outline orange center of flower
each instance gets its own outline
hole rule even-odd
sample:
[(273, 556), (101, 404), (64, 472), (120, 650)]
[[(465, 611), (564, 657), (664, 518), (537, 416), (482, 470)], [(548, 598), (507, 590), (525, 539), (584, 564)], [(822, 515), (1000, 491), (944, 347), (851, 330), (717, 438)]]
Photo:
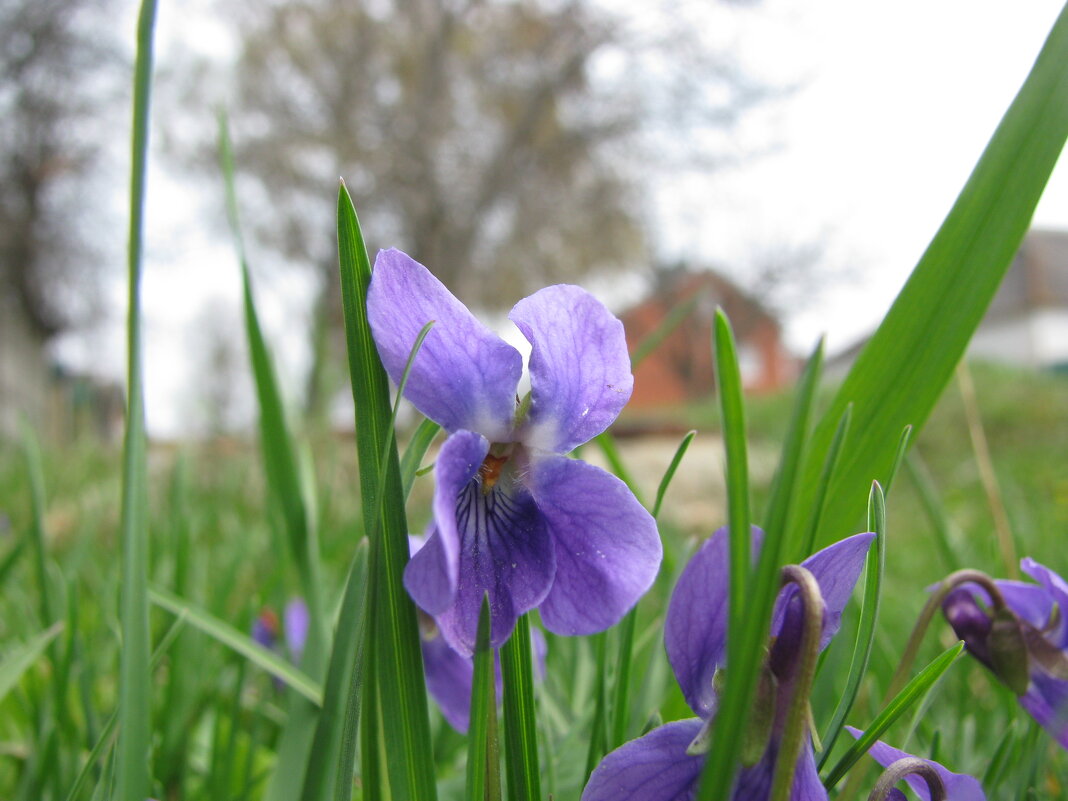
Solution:
[(485, 458), (479, 469), (479, 475), (481, 482), (481, 487), (483, 494), (488, 494), (496, 484), (500, 477), (501, 470), (503, 466), (508, 460), (508, 455), (496, 456), (490, 453)]

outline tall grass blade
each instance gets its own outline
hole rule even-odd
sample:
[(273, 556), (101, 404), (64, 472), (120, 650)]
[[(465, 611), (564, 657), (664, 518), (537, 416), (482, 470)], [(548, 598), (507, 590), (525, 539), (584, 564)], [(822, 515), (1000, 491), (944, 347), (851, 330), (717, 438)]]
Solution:
[[(228, 219), (241, 270), (246, 331), (259, 411), (260, 444), (271, 497), (281, 512), (309, 615), (309, 627), (302, 660), (304, 670), (317, 681), (321, 679), (326, 656), (327, 637), (318, 546), (313, 518), (314, 498), (309, 497), (310, 466), (303, 470), (286, 419), (281, 394), (254, 300), (250, 272), (245, 253), (234, 184), (234, 168), (226, 118), (219, 114), (219, 150), (226, 191)], [(310, 752), (318, 711), (303, 698), (289, 696), (287, 722), (277, 749), (277, 762), (267, 790), (268, 801), (288, 801), (298, 795), (303, 784), (303, 774)]]
[(697, 434), (697, 430), (691, 430), (685, 435), (677, 448), (669, 465), (662, 478), (657, 490), (653, 507), (651, 513), (654, 518), (659, 516), (664, 497), (690, 445)]
[(441, 425), (429, 419), (424, 419), (413, 434), (403, 455), (400, 464), (400, 472), (402, 481), (403, 495), (406, 501), (409, 496), (424, 457), (436, 437), (441, 430)]
[[(393, 796), (418, 801), (437, 798), (432, 763), (424, 757), (430, 753), (429, 724), (415, 608), (403, 587), (403, 570), (408, 558), (408, 532), (397, 453), (392, 433), (389, 385), (372, 338), (366, 312), (366, 294), (372, 272), (356, 213), (346, 189), (342, 184), (338, 197), (339, 262), (348, 359), (356, 416), (356, 434), (365, 530), (378, 533), (371, 540), (372, 593), (366, 614), (374, 618), (367, 623), (375, 638), (366, 655), (377, 664), (365, 686), (377, 699), (364, 695), (363, 714), (369, 714), (368, 703), (381, 704), (386, 762)], [(380, 482), (379, 467), (385, 453), (387, 468)]]
[(868, 530), (877, 533), (874, 545), (867, 553), (864, 580), (863, 601), (854, 649), (845, 686), (822, 738), (822, 751), (818, 763), (818, 769), (822, 769), (832, 750), (846, 718), (854, 704), (862, 681), (866, 673), (873, 645), (880, 604), (886, 545), (886, 516), (885, 499), (878, 483), (873, 482), (869, 500)]
[(909, 423), (919, 431), (945, 387), (1021, 243), (1039, 199), (1068, 136), (1068, 6), (1060, 14), (1031, 71), (1002, 120), (950, 212), (875, 334), (864, 348), (815, 431), (811, 449), (803, 471), (799, 499), (799, 520), (811, 516), (819, 483), (821, 461), (847, 403), (854, 403), (853, 434), (842, 449), (841, 466), (831, 484), (818, 545), (835, 541), (849, 533), (861, 518), (867, 486), (874, 478), (884, 482), (894, 460), (898, 434)]
[(541, 801), (540, 776), (537, 742), (530, 626), (528, 616), (524, 614), (520, 616), (510, 637), (501, 648), (501, 662), (504, 691), (504, 725), (505, 757), (509, 801)]
[[(355, 729), (358, 720), (362, 669), (362, 647), (365, 635), (365, 612), (368, 541), (364, 538), (357, 547), (343, 594), (324, 691), (323, 708), (331, 712), (319, 717), (306, 772), (301, 798), (305, 801), (329, 801), (335, 797), (335, 789), (340, 782), (351, 786), (355, 741), (345, 739), (345, 731)], [(350, 750), (345, 752), (346, 744)]]
[(468, 740), (466, 798), (470, 801), (501, 801), (500, 761), (498, 731), (494, 649), (490, 645), (491, 615), (488, 594), (481, 605), (476, 641), (470, 710)]
[(776, 546), (766, 538), (756, 576), (750, 575), (751, 540), (745, 417), (740, 371), (733, 334), (723, 310), (717, 310), (714, 323), (715, 376), (722, 414), (726, 461), (730, 572), (727, 661), (731, 668), (726, 675), (726, 685), (713, 734), (714, 743), (702, 773), (697, 798), (701, 801), (728, 798), (741, 754), (742, 735), (755, 689), (763, 643), (770, 625), (770, 599), (766, 604), (760, 593), (765, 579), (759, 569), (766, 562), (777, 561)]
[(699, 292), (672, 308), (657, 327), (643, 338), (635, 347), (631, 355), (631, 369), (635, 370), (645, 358), (664, 342), (694, 310), (700, 301), (705, 297), (706, 293)]
[(847, 438), (850, 425), (853, 407), (851, 403), (846, 406), (837, 426), (825, 459), (815, 493), (814, 507), (801, 551), (802, 555), (811, 555), (814, 551), (814, 547), (820, 527), (829, 488), (838, 465), (842, 447)]
[(120, 653), (119, 701), (120, 731), (115, 767), (117, 784), (115, 797), (121, 801), (141, 801), (149, 796), (151, 724), (148, 605), (147, 594), (148, 561), (147, 469), (142, 357), (140, 289), (141, 284), (145, 186), (146, 182), (154, 31), (157, 5), (155, 0), (142, 0), (137, 25), (137, 46), (134, 76), (129, 242), (128, 249), (127, 382), (126, 425), (123, 452), (121, 519), (122, 554), (120, 616), (123, 646)]
[(964, 642), (959, 642), (939, 655), (907, 684), (883, 709), (865, 730), (863, 735), (855, 741), (839, 760), (823, 782), (826, 789), (832, 790), (857, 761), (892, 724), (918, 699), (932, 687), (962, 653), (964, 646)]
[(45, 650), (65, 627), (61, 621), (35, 636), (25, 644), (9, 648), (0, 662), (0, 700), (1, 702), (18, 682), (26, 671), (33, 666)]
[(808, 554), (803, 554), (800, 540), (803, 534), (792, 530), (790, 517), (796, 490), (797, 476), (804, 453), (809, 430), (809, 420), (822, 368), (824, 344), (821, 338), (807, 362), (798, 384), (797, 392), (777, 471), (773, 480), (764, 523), (765, 534), (772, 542), (783, 541), (780, 547), (786, 562), (794, 563), (802, 560)]
[(299, 463), (285, 414), (283, 402), (268, 346), (261, 327), (252, 289), (250, 270), (246, 258), (234, 184), (234, 168), (226, 117), (219, 114), (219, 150), (226, 191), (228, 219), (241, 271), (246, 332), (259, 412), (260, 444), (271, 497), (281, 511), (292, 554), (298, 569), (303, 594), (308, 606), (310, 623), (304, 658), (305, 669), (315, 677), (321, 672), (325, 642), (325, 630), (320, 571)]
[(212, 615), (204, 609), (161, 588), (154, 588), (148, 593), (152, 603), (176, 615), (184, 616), (188, 623), (223, 645), (244, 657), (260, 668), (274, 676), (294, 690), (305, 699), (316, 706), (321, 706), (323, 702), (323, 689), (311, 676), (253, 640), (250, 636)]

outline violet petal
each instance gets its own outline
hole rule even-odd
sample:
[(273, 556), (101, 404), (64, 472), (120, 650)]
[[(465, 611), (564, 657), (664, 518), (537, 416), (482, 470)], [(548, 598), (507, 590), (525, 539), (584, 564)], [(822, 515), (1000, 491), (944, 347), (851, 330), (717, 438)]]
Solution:
[(633, 387), (633, 377), (622, 323), (588, 292), (576, 286), (556, 285), (541, 290), (517, 303), (509, 316), (532, 345), (529, 367), (532, 388), (528, 430), (523, 440), (532, 447), (556, 453), (566, 453), (605, 430), (615, 419), (630, 397)]
[(284, 620), (283, 629), (286, 641), (292, 660), (296, 664), (300, 663), (306, 641), (310, 623), (309, 611), (306, 602), (301, 598), (297, 598), (290, 601), (284, 609)]
[(470, 706), (473, 677), (473, 661), (450, 648), (443, 638), (439, 636), (428, 640), (422, 640), (421, 644), (427, 687), (449, 724), (459, 732), (466, 733), (469, 725)]
[(415, 554), (406, 567), (404, 577), (405, 586), (418, 606), (433, 615), (440, 614), (453, 603), (458, 579), (461, 538), (456, 519), (458, 502), (461, 495), (473, 481), (489, 449), (489, 443), (482, 435), (469, 431), (458, 431), (450, 436), (442, 446), (434, 467), (435, 483), (433, 503), (434, 530), (423, 547)]
[[(849, 601), (864, 564), (867, 552), (876, 534), (870, 532), (850, 536), (823, 549), (801, 563), (818, 581), (825, 605), (824, 623), (821, 635), (820, 648), (825, 648), (840, 628), (842, 612)], [(779, 635), (787, 604), (797, 591), (795, 587), (789, 586), (781, 593), (776, 605), (771, 630), (772, 635)]]
[(615, 625), (653, 583), (662, 558), (662, 547), (655, 521), (621, 480), (597, 467), (561, 456), (549, 455), (532, 460), (530, 468), (530, 488), (555, 544), (556, 574), (550, 591), (540, 607), (542, 620), (546, 628), (558, 634), (572, 635), (591, 634)]
[(1019, 697), (1020, 704), (1063, 748), (1068, 749), (1068, 681), (1054, 678), (1036, 669), (1032, 669), (1030, 685), (1026, 694)]
[(702, 723), (698, 718), (672, 722), (657, 728), (640, 738), (627, 743), (606, 756), (594, 771), (581, 797), (581, 801), (692, 801), (696, 793), (698, 779), (705, 760), (704, 755), (690, 757), (685, 751), (701, 729)]
[(531, 496), (520, 486), (502, 481), (485, 495), (478, 481), (471, 481), (461, 490), (450, 517), (435, 504), (435, 516), (442, 531), (446, 522), (455, 528), (460, 544), (458, 579), (453, 605), (436, 616), (442, 633), (451, 646), (465, 654), (471, 654), (474, 648), (479, 614), (484, 594), (488, 593), (492, 617), (491, 644), (497, 648), (508, 638), (519, 616), (540, 604), (550, 589), (557, 571), (553, 541), (544, 518)]
[(506, 441), (510, 438), (515, 410), (515, 393), (522, 370), (522, 356), (477, 320), (424, 266), (397, 250), (383, 250), (377, 256), (367, 297), (368, 318), (382, 363), (394, 383), (399, 383), (419, 332), (428, 321), (435, 321), (414, 361), (404, 394), (421, 412), (451, 432), (463, 429), (478, 431), (493, 441)]
[[(955, 774), (934, 760), (923, 760), (934, 768), (944, 783), (947, 793), (947, 801), (985, 801), (985, 795), (978, 780), (966, 774)], [(884, 768), (901, 759), (914, 756), (878, 740), (868, 752)], [(904, 780), (922, 801), (930, 801), (930, 795), (925, 781), (919, 776), (909, 776)], [(850, 726), (844, 728), (855, 738), (859, 738), (864, 732)]]
[(1047, 567), (1026, 556), (1020, 563), (1022, 570), (1038, 582), (1048, 591), (1052, 601), (1058, 605), (1061, 615), (1061, 620), (1058, 627), (1048, 639), (1061, 649), (1068, 649), (1068, 585), (1062, 577)]
[[(665, 621), (665, 646), (669, 660), (683, 694), (693, 711), (703, 718), (708, 718), (715, 709), (716, 699), (712, 684), (714, 673), (725, 662), (729, 595), (728, 530), (722, 527), (702, 544), (691, 558), (680, 576), (672, 593)], [(763, 533), (754, 527), (752, 533), (752, 559), (758, 553)]]

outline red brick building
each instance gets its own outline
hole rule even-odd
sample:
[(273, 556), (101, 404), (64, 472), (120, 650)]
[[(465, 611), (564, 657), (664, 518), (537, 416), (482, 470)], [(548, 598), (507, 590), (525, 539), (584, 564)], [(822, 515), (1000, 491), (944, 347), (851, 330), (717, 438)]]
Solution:
[(712, 324), (716, 307), (723, 308), (734, 329), (744, 387), (749, 392), (769, 392), (785, 386), (796, 377), (797, 361), (783, 346), (779, 323), (773, 315), (723, 276), (707, 271), (700, 273), (676, 271), (667, 275), (651, 297), (621, 314), (631, 352), (675, 310), (689, 312), (677, 326), (640, 364), (635, 373), (635, 386), (630, 405), (637, 409), (690, 402), (711, 396), (715, 386), (712, 353)]

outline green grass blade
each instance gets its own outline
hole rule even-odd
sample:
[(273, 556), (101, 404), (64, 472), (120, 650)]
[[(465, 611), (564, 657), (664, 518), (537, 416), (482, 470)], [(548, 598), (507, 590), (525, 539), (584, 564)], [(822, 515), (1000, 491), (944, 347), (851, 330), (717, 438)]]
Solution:
[(490, 648), (491, 615), (488, 594), (483, 600), (480, 612), (475, 648), (468, 739), (466, 799), (470, 801), (500, 801), (502, 796), (501, 789), (494, 649)]
[(814, 547), (820, 527), (823, 513), (825, 509), (828, 490), (836, 472), (842, 447), (847, 438), (851, 421), (853, 405), (849, 403), (842, 414), (827, 452), (816, 489), (813, 512), (810, 517), (809, 527), (802, 546), (801, 553), (805, 555), (814, 553)]
[(29, 426), (24, 426), (22, 432), (23, 455), (30, 488), (31, 512), (31, 538), (34, 548), (34, 570), (39, 592), (40, 614), (40, 624), (48, 628), (57, 618), (50, 584), (47, 574), (47, 547), (44, 527), (45, 505), (44, 479), (39, 446), (35, 436)]
[(609, 431), (604, 431), (595, 438), (596, 443), (607, 460), (612, 473), (622, 480), (628, 487), (639, 501), (644, 504), (641, 497), (640, 491), (633, 476), (627, 468), (614, 438)]
[[(322, 594), (322, 580), (315, 525), (310, 460), (300, 461), (286, 421), (284, 407), (268, 346), (257, 313), (242, 236), (234, 183), (234, 169), (226, 118), (219, 114), (219, 151), (226, 191), (228, 219), (241, 270), (246, 331), (259, 411), (260, 444), (272, 502), (280, 509), (309, 615), (309, 627), (302, 660), (303, 669), (316, 680), (322, 679), (327, 650), (327, 627)], [(317, 722), (318, 710), (304, 698), (289, 696), (287, 707), (287, 722), (276, 750), (277, 760), (266, 793), (267, 801), (289, 801), (300, 793)]]
[(632, 371), (670, 335), (693, 311), (707, 293), (699, 292), (674, 307), (654, 330), (645, 336), (635, 347), (631, 355), (631, 367)]
[(696, 429), (692, 430), (685, 435), (677, 448), (673, 457), (658, 486), (654, 504), (651, 513), (654, 518), (658, 517), (667, 490), (684, 456), (697, 433)]
[(847, 403), (854, 402), (853, 434), (841, 453), (841, 467), (831, 485), (818, 544), (833, 542), (848, 534), (862, 515), (864, 493), (873, 478), (884, 481), (894, 460), (898, 434), (909, 423), (919, 431), (945, 387), (1027, 231), (1035, 207), (1068, 137), (1068, 10), (1063, 9), (1033, 67), (947, 217), (883, 321), (858, 358), (813, 435), (813, 446), (805, 465), (799, 499), (799, 520), (812, 514), (820, 473), (820, 462)]
[(913, 431), (913, 426), (906, 424), (900, 436), (897, 449), (889, 472), (887, 476), (887, 483), (884, 494), (888, 496), (899, 469), (905, 458), (907, 453)]
[(272, 502), (280, 508), (293, 557), (298, 569), (303, 594), (308, 606), (310, 624), (304, 655), (304, 667), (311, 675), (319, 677), (324, 661), (326, 630), (319, 562), (300, 466), (285, 414), (282, 398), (269, 349), (259, 319), (254, 298), (249, 267), (246, 259), (234, 184), (234, 168), (226, 118), (219, 114), (219, 151), (226, 192), (228, 220), (241, 271), (246, 332), (259, 412), (260, 444)]
[(791, 419), (784, 442), (779, 465), (772, 483), (764, 525), (765, 534), (771, 542), (783, 541), (780, 547), (787, 563), (799, 562), (807, 555), (801, 552), (801, 532), (796, 533), (791, 530), (790, 517), (796, 490), (796, 480), (804, 452), (809, 429), (809, 421), (822, 367), (824, 345), (821, 339), (807, 362), (798, 384), (797, 395), (791, 415)]
[(857, 761), (892, 724), (918, 699), (932, 687), (962, 653), (964, 646), (962, 641), (946, 650), (921, 671), (892, 699), (839, 760), (823, 783), (826, 789), (832, 790)]
[(29, 668), (33, 666), (45, 650), (55, 639), (64, 628), (63, 623), (59, 622), (35, 636), (27, 642), (19, 646), (9, 647), (0, 662), (0, 701), (2, 701)]
[(7, 579), (15, 567), (18, 563), (19, 558), (26, 546), (27, 540), (22, 537), (11, 546), (0, 560), (0, 590), (2, 590)]
[(321, 706), (323, 702), (323, 689), (313, 678), (284, 659), (253, 640), (250, 636), (212, 615), (204, 609), (161, 588), (154, 588), (148, 593), (152, 603), (176, 615), (183, 615), (190, 624), (221, 644), (243, 656), (257, 666), (276, 677), (316, 706)]
[[(370, 544), (374, 594), (367, 612), (374, 619), (368, 623), (375, 635), (373, 649), (367, 650), (377, 663), (368, 685), (381, 705), (382, 720), (390, 723), (384, 727), (387, 772), (394, 797), (422, 800), (437, 798), (432, 762), (424, 757), (431, 752), (427, 705), (415, 609), (403, 586), (403, 571), (408, 559), (408, 532), (398, 460), (390, 424), (391, 412), (388, 380), (380, 362), (367, 319), (366, 294), (372, 272), (355, 210), (343, 184), (338, 195), (339, 262), (348, 359), (356, 416), (356, 434), (365, 530), (377, 533)], [(384, 453), (387, 459), (384, 480), (379, 484), (379, 466)], [(370, 712), (365, 694), (364, 716)]]
[(355, 742), (345, 739), (345, 730), (355, 730), (358, 721), (362, 667), (362, 647), (365, 634), (365, 597), (366, 591), (368, 542), (365, 538), (358, 546), (350, 569), (341, 604), (325, 686), (323, 708), (331, 711), (342, 710), (341, 714), (324, 714), (319, 717), (306, 771), (302, 796), (303, 801), (327, 801), (335, 797), (335, 787), (342, 782), (351, 785), (352, 770)]
[(424, 419), (417, 428), (408, 444), (400, 463), (400, 471), (402, 482), (403, 495), (406, 500), (409, 496), (424, 457), (426, 453), (441, 429), (439, 424), (429, 419)]
[(121, 801), (142, 801), (150, 794), (151, 724), (147, 582), (149, 558), (147, 523), (147, 468), (142, 356), (140, 295), (145, 197), (156, 0), (142, 0), (137, 25), (137, 47), (134, 74), (129, 242), (128, 247), (127, 385), (126, 425), (123, 452), (121, 519), (122, 554), (120, 616), (123, 646), (120, 653), (119, 699), (120, 731), (115, 767), (117, 785), (115, 797)]
[(958, 555), (952, 541), (950, 518), (940, 499), (934, 484), (934, 480), (926, 466), (915, 451), (908, 454), (905, 460), (906, 471), (918, 493), (921, 506), (935, 534), (934, 539), (946, 570), (948, 572), (963, 566), (964, 562)]
[[(702, 774), (697, 798), (701, 801), (711, 801), (728, 797), (741, 753), (742, 733), (756, 686), (757, 670), (770, 622), (770, 603), (764, 603), (758, 592), (763, 575), (750, 576), (751, 541), (745, 418), (741, 379), (733, 333), (722, 310), (717, 310), (714, 323), (715, 374), (722, 414), (726, 459), (730, 576), (728, 626), (729, 635), (727, 661), (730, 666), (713, 736), (715, 745), (710, 752)], [(775, 546), (766, 539), (762, 550), (761, 563), (775, 559)]]
[(531, 641), (528, 615), (520, 616), (510, 637), (501, 648), (501, 664), (504, 692), (504, 747), (509, 801), (541, 801), (539, 762), (538, 758)]
[(608, 750), (608, 744), (606, 737), (608, 712), (607, 689), (607, 633), (600, 632), (590, 637), (594, 650), (594, 668), (595, 672), (594, 689), (594, 709), (590, 729), (584, 775), (587, 781), (600, 760)]
[(855, 703), (861, 682), (866, 673), (874, 641), (875, 629), (878, 617), (885, 560), (886, 537), (886, 516), (885, 499), (878, 482), (873, 482), (869, 500), (868, 529), (876, 533), (876, 539), (866, 556), (862, 610), (853, 653), (845, 686), (822, 738), (823, 749), (818, 762), (818, 769), (822, 769), (832, 750), (847, 716)]

